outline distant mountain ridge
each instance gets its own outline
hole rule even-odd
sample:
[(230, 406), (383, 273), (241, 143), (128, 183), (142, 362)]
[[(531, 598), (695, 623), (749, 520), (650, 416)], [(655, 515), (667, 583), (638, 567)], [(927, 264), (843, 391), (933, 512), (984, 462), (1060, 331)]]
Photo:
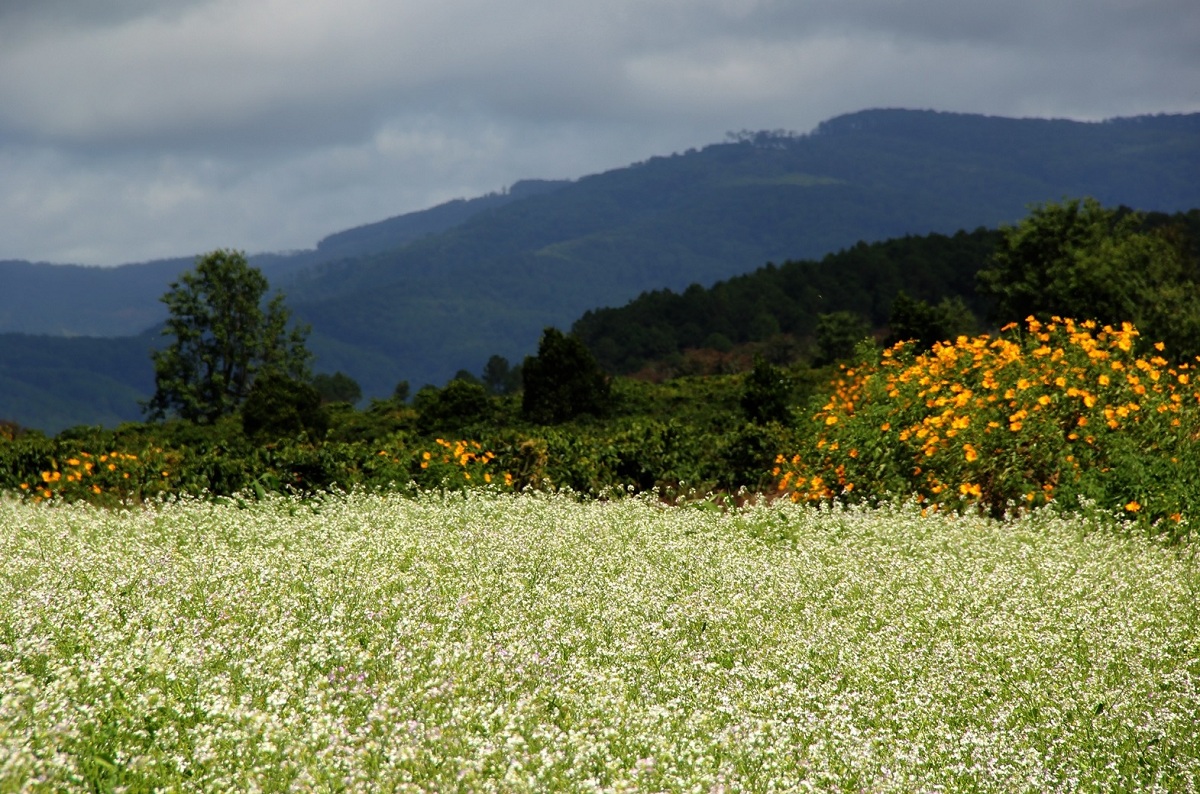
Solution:
[[(1105, 204), (1172, 212), (1200, 206), (1200, 115), (1148, 116), (1097, 123), (990, 117), (929, 111), (870, 110), (830, 119), (803, 136), (759, 133), (567, 182), (524, 182), (501, 194), (447, 204), (327, 236), (313, 251), (252, 256), (275, 286), (283, 288), (298, 319), (312, 324), (318, 371), (343, 370), (361, 382), (367, 395), (387, 395), (397, 381), (442, 383), (459, 369), (478, 371), (493, 352), (515, 360), (532, 351), (544, 325), (567, 327), (587, 310), (623, 304), (645, 291), (710, 283), (752, 271), (769, 261), (814, 259), (861, 242), (1016, 222), (1031, 204), (1090, 194)], [(127, 336), (145, 329), (168, 282), (192, 264), (190, 258), (114, 269), (119, 275), (105, 276), (90, 268), (0, 263), (0, 331)], [(0, 378), (23, 383), (25, 392), (51, 382), (29, 368), (14, 369), (0, 350)], [(13, 412), (0, 391), (0, 416), (38, 426), (38, 420)], [(87, 396), (81, 396), (77, 421), (88, 422)], [(22, 344), (7, 336), (6, 347)]]
[[(111, 267), (64, 264), (34, 263), (18, 260), (0, 260), (0, 331), (57, 336), (120, 336), (139, 333), (165, 319), (165, 307), (158, 301), (169, 283), (194, 265), (195, 257), (180, 257)], [(319, 241), (315, 249), (286, 253), (263, 253), (250, 256), (253, 265), (261, 269), (275, 287), (286, 286), (296, 273), (323, 263), (400, 247), (425, 235), (439, 233), (463, 222), (473, 215), (531, 195), (548, 192), (565, 185), (566, 181), (527, 180), (516, 183), (507, 191), (469, 199), (458, 199), (430, 208), (328, 235)]]

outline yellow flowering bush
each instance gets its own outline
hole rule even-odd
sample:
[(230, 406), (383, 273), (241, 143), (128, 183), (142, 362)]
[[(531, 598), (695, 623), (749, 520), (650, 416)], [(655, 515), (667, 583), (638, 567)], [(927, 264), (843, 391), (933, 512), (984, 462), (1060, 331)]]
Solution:
[(1200, 398), (1193, 364), (1169, 365), (1162, 343), (1144, 348), (1133, 325), (1105, 326), (1055, 317), (1047, 324), (1030, 317), (1023, 326), (1009, 325), (997, 336), (960, 337), (919, 354), (903, 343), (884, 351), (879, 362), (841, 370), (827, 403), (813, 417), (815, 431), (795, 455), (778, 457), (775, 472), (777, 489), (797, 501), (877, 499), (912, 494), (930, 510), (974, 506), (994, 514), (1052, 503), (1073, 510), (1083, 499), (1137, 521), (1182, 524), (1200, 496)]
[(126, 505), (139, 502), (149, 496), (171, 489), (171, 462), (160, 448), (144, 450), (141, 454), (114, 450), (100, 455), (81, 450), (64, 458), (52, 457), (39, 475), (19, 484), (19, 491), (33, 501), (68, 501), (87, 500), (97, 504)]
[[(513, 480), (511, 473), (499, 471), (495, 453), (484, 449), (480, 442), (469, 440), (450, 440), (436, 438), (432, 449), (417, 449), (412, 473), (414, 482), (423, 487), (443, 487), (456, 488), (494, 484), (512, 488)], [(383, 460), (400, 464), (402, 454), (382, 449), (377, 455)]]

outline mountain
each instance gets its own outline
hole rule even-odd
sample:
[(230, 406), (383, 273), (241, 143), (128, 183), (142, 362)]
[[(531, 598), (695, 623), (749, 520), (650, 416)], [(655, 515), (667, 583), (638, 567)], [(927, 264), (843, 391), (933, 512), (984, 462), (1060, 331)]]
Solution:
[(99, 424), (109, 426), (140, 418), (139, 400), (147, 399), (154, 391), (154, 378), (149, 354), (156, 339), (149, 335), (110, 338), (41, 336), (6, 333), (0, 335), (0, 415), (11, 417), (21, 425), (53, 432), (78, 424)]
[[(0, 331), (57, 336), (121, 336), (138, 334), (166, 319), (166, 310), (159, 300), (172, 282), (194, 265), (195, 257), (184, 257), (113, 267), (46, 264), (12, 260), (0, 262)], [(286, 286), (297, 273), (323, 263), (400, 247), (423, 236), (444, 231), (479, 213), (526, 197), (552, 191), (567, 182), (532, 180), (516, 183), (510, 190), (469, 200), (459, 199), (428, 209), (329, 235), (319, 242), (316, 249), (282, 254), (258, 254), (250, 257), (251, 263), (263, 271), (274, 287)]]
[[(1200, 115), (1135, 117), (1099, 123), (1002, 118), (911, 110), (870, 110), (831, 119), (807, 134), (742, 133), (724, 142), (563, 183), (519, 183), (506, 193), (446, 205), (329, 236), (314, 251), (255, 257), (275, 286), (283, 286), (296, 316), (314, 327), (310, 340), (320, 371), (342, 370), (360, 381), (367, 396), (388, 394), (397, 381), (442, 383), (460, 369), (478, 371), (493, 352), (516, 360), (533, 350), (544, 325), (567, 327), (588, 309), (621, 305), (645, 291), (713, 284), (774, 261), (816, 259), (859, 242), (991, 226), (1019, 220), (1033, 203), (1091, 194), (1105, 204), (1171, 212), (1200, 206)], [(81, 285), (83, 276), (111, 282), (85, 268), (59, 270), (54, 283), (31, 289), (33, 274), (62, 266), (34, 265), (25, 271), (0, 265), (0, 330), (66, 334), (126, 334), (161, 308), (156, 302), (170, 279), (144, 265), (127, 266), (141, 289)], [(22, 420), (0, 394), (0, 415)], [(177, 260), (175, 275), (191, 262)]]

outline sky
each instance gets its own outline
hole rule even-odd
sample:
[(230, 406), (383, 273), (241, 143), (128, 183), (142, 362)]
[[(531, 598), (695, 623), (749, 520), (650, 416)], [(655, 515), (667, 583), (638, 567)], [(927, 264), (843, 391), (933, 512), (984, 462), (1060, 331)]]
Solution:
[(872, 107), (904, 107), (1010, 116), (1092, 120), (1149, 113), (1200, 112), (1200, 2), (1193, 0), (426, 0), (0, 0), (0, 259), (110, 265), (235, 248), (251, 253), (311, 248), (326, 234), (444, 202), (499, 191), (522, 178), (573, 178), (724, 140), (729, 131), (766, 129), (806, 132), (827, 118)]

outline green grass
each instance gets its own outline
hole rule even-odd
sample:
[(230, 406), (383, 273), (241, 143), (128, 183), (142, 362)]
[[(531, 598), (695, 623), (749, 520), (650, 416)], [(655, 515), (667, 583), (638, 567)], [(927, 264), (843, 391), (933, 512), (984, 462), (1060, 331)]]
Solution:
[(1043, 514), (1008, 523), (896, 510), (830, 512), (787, 504), (723, 513), (642, 500), (587, 504), (552, 496), (493, 496), (478, 493), (410, 499), (358, 495), (309, 504), (280, 498), (244, 506), (189, 502), (130, 512), (0, 502), (0, 791), (1054, 791), (1195, 791), (1200, 783), (1200, 605), (1195, 555)]

